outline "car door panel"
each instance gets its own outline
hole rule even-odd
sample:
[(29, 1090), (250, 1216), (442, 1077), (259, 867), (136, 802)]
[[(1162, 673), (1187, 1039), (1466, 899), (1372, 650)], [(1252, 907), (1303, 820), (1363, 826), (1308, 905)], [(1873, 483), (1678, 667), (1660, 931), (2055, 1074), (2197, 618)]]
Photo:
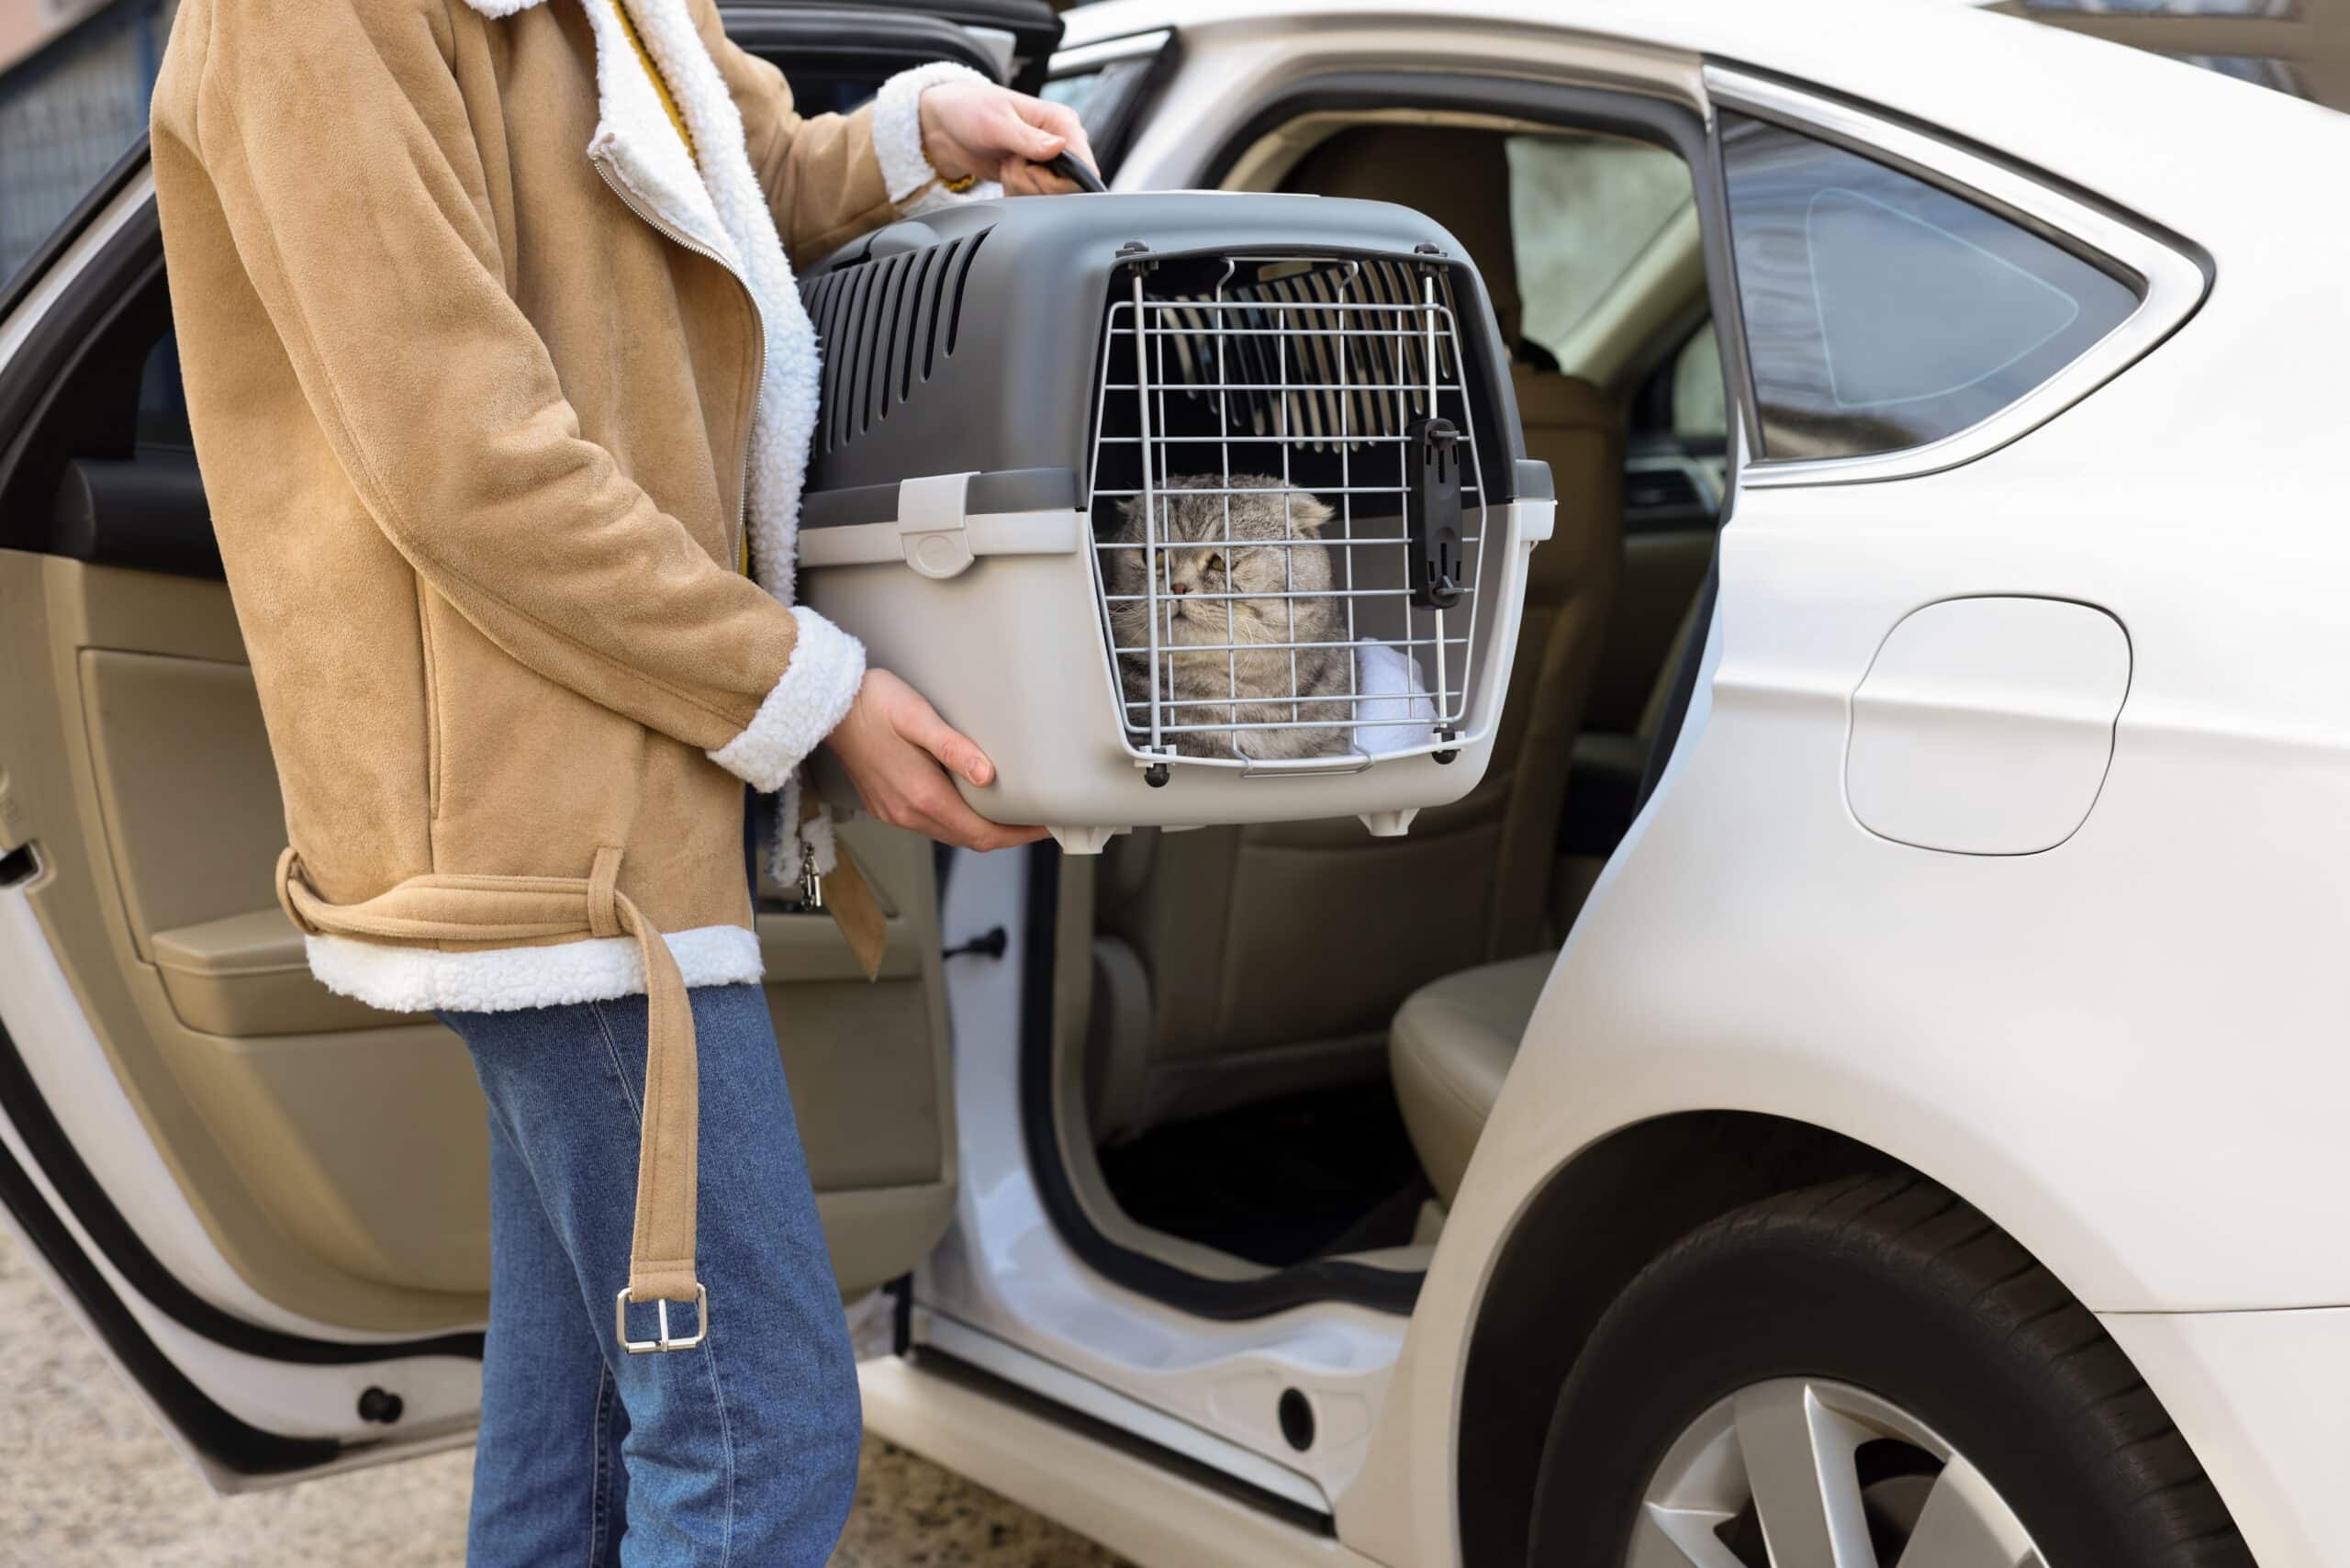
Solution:
[[(7, 552), (0, 567), (42, 611), (11, 620), (17, 635), (47, 624), (45, 659), (61, 676), (16, 737), (46, 728), (71, 823), (35, 805), (36, 776), (10, 747), (12, 798), (49, 846), (83, 845), (94, 876), (50, 878), (32, 898), (44, 915), (89, 900), (100, 941), (51, 938), (80, 988), (123, 993), (122, 1027), (106, 1031), (119, 1064), (149, 1059), (151, 1092), (182, 1103), (169, 1152), (201, 1142), (218, 1158), (180, 1161), (200, 1213), (246, 1213), (246, 1246), (224, 1246), (258, 1290), (293, 1310), (354, 1327), (399, 1329), (477, 1316), (487, 1279), (483, 1113), (468, 1065), (453, 1037), (430, 1019), (379, 1012), (330, 993), (308, 976), (298, 935), (277, 908), (268, 881), (284, 823), (261, 713), (224, 584)], [(843, 837), (883, 900), (889, 926), (879, 979), (867, 982), (827, 915), (765, 909), (756, 916), (768, 985), (819, 1198), (829, 1222), (849, 1213), (888, 1221), (894, 1242), (856, 1246), (844, 1288), (868, 1289), (919, 1258), (951, 1206), (952, 1138), (929, 846), (914, 834), (857, 823)], [(354, 1313), (347, 1286), (386, 1286), (404, 1300)]]
[[(221, 1306), (319, 1340), (287, 1350), (289, 1368), (311, 1363), (335, 1337), (462, 1335), (487, 1312), (486, 1113), (462, 1044), (433, 1019), (369, 1010), (317, 984), (270, 882), (285, 828), (267, 736), (183, 422), (173, 433), (176, 378), (149, 181), (135, 176), (60, 259), (73, 281), (18, 296), (39, 319), (0, 329), (0, 883), (30, 920), (13, 923), (21, 985), (0, 988), (27, 1086), (26, 1120), (54, 1124), (95, 1199), (123, 1218), (109, 1233), (192, 1287), (196, 1318)], [(913, 834), (853, 822), (840, 834), (886, 912), (879, 976), (867, 980), (829, 916), (789, 902), (796, 891), (760, 882), (755, 923), (811, 1177), (843, 1291), (860, 1293), (908, 1271), (934, 1244), (953, 1215), (956, 1151), (932, 846)], [(908, 8), (856, 50), (854, 9), (765, 6), (728, 17), (751, 47), (787, 66), (813, 58), (816, 79), (869, 88), (890, 71), (944, 55), (995, 67), (1044, 52), (1017, 28), (1012, 47)], [(59, 1059), (78, 1061), (125, 1101), (147, 1147), (81, 1136), (102, 1124), (73, 1104)], [(45, 973), (87, 1030), (62, 1029), (28, 989)], [(1048, 7), (993, 0), (995, 8), (1058, 32)]]

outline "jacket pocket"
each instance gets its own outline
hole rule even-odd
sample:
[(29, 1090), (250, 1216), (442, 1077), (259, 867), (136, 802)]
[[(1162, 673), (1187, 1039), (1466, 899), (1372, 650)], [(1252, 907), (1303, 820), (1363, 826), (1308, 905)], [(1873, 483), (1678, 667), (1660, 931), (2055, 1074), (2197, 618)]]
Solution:
[(438, 824), (442, 800), (442, 710), (437, 683), (433, 611), (434, 595), (421, 577), (416, 578), (426, 762), (428, 824)]

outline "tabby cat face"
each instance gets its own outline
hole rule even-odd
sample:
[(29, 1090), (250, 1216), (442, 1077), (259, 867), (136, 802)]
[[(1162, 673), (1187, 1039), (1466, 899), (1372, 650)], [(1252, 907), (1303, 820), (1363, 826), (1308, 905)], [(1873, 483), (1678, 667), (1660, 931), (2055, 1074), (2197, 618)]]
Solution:
[[(1333, 514), (1330, 508), (1304, 490), (1284, 490), (1277, 478), (1259, 475), (1177, 477), (1156, 487), (1158, 580), (1162, 636), (1178, 643), (1317, 641), (1335, 607), (1332, 599), (1281, 596), (1326, 595), (1334, 583), (1330, 547), (1315, 543)], [(1149, 551), (1122, 548), (1109, 553), (1113, 592), (1144, 593)], [(1145, 543), (1143, 498), (1124, 501), (1119, 544)], [(1129, 604), (1127, 613), (1147, 613), (1143, 604)]]

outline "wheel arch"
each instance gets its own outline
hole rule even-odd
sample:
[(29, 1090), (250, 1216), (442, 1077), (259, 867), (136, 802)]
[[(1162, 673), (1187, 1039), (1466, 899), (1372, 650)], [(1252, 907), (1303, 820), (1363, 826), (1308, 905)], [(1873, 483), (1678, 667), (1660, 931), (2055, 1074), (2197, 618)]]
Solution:
[(1583, 1148), (1547, 1175), (1518, 1212), (1481, 1290), (1463, 1361), (1456, 1473), (1463, 1562), (1502, 1563), (1524, 1562), (1540, 1455), (1557, 1397), (1583, 1344), (1607, 1306), (1645, 1266), (1681, 1237), (1718, 1215), (1782, 1193), (1858, 1173), (1909, 1170), (1908, 1164), (1864, 1143), (1813, 1124), (1762, 1113), (1709, 1109), (1672, 1114), (1622, 1126)]

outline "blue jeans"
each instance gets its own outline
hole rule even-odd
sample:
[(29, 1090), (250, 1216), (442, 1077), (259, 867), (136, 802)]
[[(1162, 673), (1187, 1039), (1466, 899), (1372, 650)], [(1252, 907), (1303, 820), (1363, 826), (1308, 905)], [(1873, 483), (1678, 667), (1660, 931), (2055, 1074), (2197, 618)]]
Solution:
[[(646, 1043), (645, 999), (442, 1017), (466, 1042), (489, 1103), (492, 1273), (482, 1409), (466, 1558), (469, 1568), (556, 1564), (638, 1568), (816, 1568), (826, 1562), (846, 1518), (856, 1484), (862, 1416), (851, 1348), (763, 992), (749, 984), (693, 990), (700, 1092), (698, 1271), (711, 1303), (708, 1339), (698, 1349), (630, 1356), (615, 1342), (614, 1299), (628, 1275)], [(691, 1334), (694, 1308), (671, 1305), (672, 1332)], [(632, 1337), (652, 1336), (650, 1309), (632, 1312)]]

